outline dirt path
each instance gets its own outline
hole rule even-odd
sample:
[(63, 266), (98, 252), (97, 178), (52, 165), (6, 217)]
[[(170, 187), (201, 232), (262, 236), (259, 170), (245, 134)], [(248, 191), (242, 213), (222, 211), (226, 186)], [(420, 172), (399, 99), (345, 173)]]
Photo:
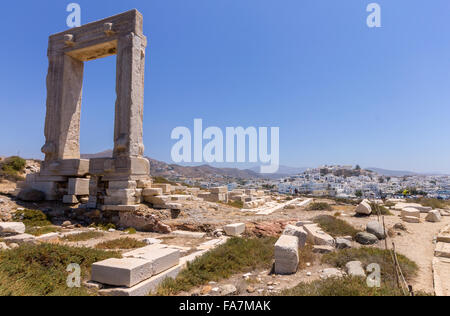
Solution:
[[(395, 216), (385, 216), (385, 222), (388, 230), (398, 223), (402, 223), (406, 228), (408, 232), (403, 232), (393, 238), (388, 239), (389, 248), (392, 248), (392, 241), (394, 241), (397, 252), (404, 255), (415, 262), (419, 267), (419, 272), (412, 285), (415, 291), (421, 290), (430, 293), (434, 293), (433, 281), (432, 262), (434, 255), (435, 245), (433, 241), (441, 229), (450, 223), (450, 217), (444, 217), (441, 223), (430, 223), (425, 221), (425, 214), (421, 214), (421, 223), (417, 224), (403, 222), (399, 216), (401, 212), (391, 211)], [(361, 229), (363, 229), (369, 220), (376, 220), (376, 217), (364, 218), (344, 217), (345, 220)], [(378, 247), (384, 247), (384, 243), (380, 243)]]

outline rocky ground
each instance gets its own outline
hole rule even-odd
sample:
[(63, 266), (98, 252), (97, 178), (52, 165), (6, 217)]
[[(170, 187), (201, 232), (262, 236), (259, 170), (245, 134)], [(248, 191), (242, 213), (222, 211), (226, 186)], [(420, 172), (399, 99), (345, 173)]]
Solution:
[[(221, 204), (196, 201), (182, 201), (183, 207), (181, 212), (175, 215), (168, 210), (153, 210), (148, 208), (144, 211), (151, 212), (174, 231), (178, 230), (196, 232), (206, 232), (205, 236), (181, 236), (174, 234), (147, 233), (143, 232), (132, 234), (117, 230), (103, 231), (103, 235), (97, 238), (78, 242), (68, 242), (60, 239), (53, 241), (74, 246), (94, 247), (99, 243), (124, 237), (128, 237), (140, 240), (151, 238), (158, 239), (168, 245), (179, 246), (185, 256), (198, 250), (200, 245), (216, 237), (215, 232), (226, 224), (243, 222), (247, 225), (246, 236), (269, 236), (278, 237), (283, 231), (287, 224), (294, 224), (300, 220), (309, 220), (319, 215), (334, 215), (338, 212), (340, 218), (360, 230), (364, 230), (368, 222), (377, 218), (376, 216), (366, 217), (355, 217), (355, 206), (351, 205), (339, 204), (329, 200), (318, 200), (332, 205), (332, 211), (308, 211), (305, 207), (290, 209), (283, 209), (268, 215), (260, 215)], [(442, 221), (437, 223), (429, 223), (424, 220), (425, 214), (422, 214), (422, 222), (417, 224), (405, 223), (400, 217), (400, 212), (392, 210), (393, 216), (385, 216), (385, 224), (391, 236), (388, 240), (387, 245), (391, 249), (394, 242), (396, 250), (417, 263), (419, 267), (419, 272), (412, 285), (415, 291), (420, 290), (433, 294), (433, 282), (432, 263), (434, 255), (435, 237), (443, 227), (450, 224), (450, 217), (443, 217)], [(320, 255), (316, 254), (314, 259), (294, 275), (286, 276), (272, 276), (269, 271), (253, 271), (249, 274), (239, 274), (219, 283), (214, 283), (194, 289), (188, 293), (180, 293), (192, 295), (221, 294), (226, 289), (234, 294), (243, 295), (256, 295), (277, 293), (285, 289), (291, 288), (300, 282), (310, 282), (321, 278), (323, 270), (330, 267), (320, 263)], [(0, 185), (0, 222), (11, 221), (14, 213), (19, 209), (36, 209), (59, 214), (59, 221), (53, 224), (61, 225), (66, 221), (71, 221), (69, 227), (65, 226), (60, 233), (86, 232), (96, 230), (79, 224), (73, 217), (64, 218), (72, 209), (60, 203), (51, 202), (33, 203), (25, 203), (17, 200), (9, 194), (15, 190), (15, 184), (4, 180)], [(387, 244), (381, 240), (375, 247), (384, 248)], [(395, 229), (396, 224), (401, 224), (404, 229)], [(358, 243), (353, 243), (353, 247), (359, 247)]]

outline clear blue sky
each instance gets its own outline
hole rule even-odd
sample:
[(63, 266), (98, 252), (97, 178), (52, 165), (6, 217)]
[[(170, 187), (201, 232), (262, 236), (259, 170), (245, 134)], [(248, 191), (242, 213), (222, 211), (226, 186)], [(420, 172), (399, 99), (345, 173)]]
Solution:
[[(147, 156), (170, 162), (170, 151), (174, 142), (170, 138), (171, 130), (178, 126), (192, 127), (194, 118), (203, 118), (205, 126), (280, 126), (280, 163), (291, 166), (316, 166), (327, 163), (358, 164), (365, 166), (428, 172), (435, 171), (450, 173), (450, 0), (379, 0), (382, 10), (382, 28), (370, 29), (366, 24), (368, 0), (190, 0), (80, 1), (83, 24), (136, 8), (144, 15), (144, 31), (149, 40), (146, 68), (144, 134)], [(44, 142), (43, 133), (46, 95), (45, 80), (48, 64), (46, 53), (49, 35), (67, 29), (65, 8), (71, 1), (1, 1), (0, 25), (3, 33), (0, 55), (0, 155), (20, 154), (27, 157), (41, 157), (40, 149)], [(98, 152), (112, 147), (115, 92), (115, 56), (87, 63), (85, 70), (81, 140), (82, 152)]]

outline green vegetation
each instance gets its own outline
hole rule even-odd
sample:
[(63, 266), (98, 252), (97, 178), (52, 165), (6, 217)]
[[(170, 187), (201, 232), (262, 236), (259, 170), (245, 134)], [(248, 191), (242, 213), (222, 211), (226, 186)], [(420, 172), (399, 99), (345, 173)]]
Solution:
[(338, 217), (327, 215), (322, 215), (314, 218), (313, 221), (318, 224), (321, 229), (329, 234), (334, 237), (343, 236), (350, 236), (355, 237), (359, 231), (349, 224), (343, 220), (336, 218)]
[[(294, 288), (283, 291), (280, 295), (287, 296), (404, 296), (404, 294), (397, 286), (396, 281), (395, 270), (392, 261), (390, 252), (382, 249), (364, 247), (359, 249), (348, 249), (324, 255), (322, 258), (323, 263), (330, 264), (338, 268), (343, 269), (348, 262), (356, 260), (361, 261), (364, 266), (374, 263), (380, 264), (381, 270), (382, 283), (380, 288), (375, 288), (368, 287), (364, 278), (353, 278), (349, 277), (339, 278), (330, 278), (323, 280), (319, 280), (309, 283), (300, 283)], [(417, 274), (418, 268), (416, 264), (402, 255), (398, 255), (399, 262), (406, 279), (409, 280)], [(417, 296), (424, 296), (429, 294), (420, 292), (414, 294)]]
[(88, 279), (91, 265), (95, 262), (104, 260), (113, 257), (120, 257), (119, 253), (107, 252), (85, 248), (78, 248), (48, 244), (32, 245), (25, 244), (18, 248), (8, 251), (0, 252), (0, 296), (84, 296), (92, 294), (85, 288), (68, 288), (66, 282), (69, 274), (66, 270), (69, 264), (75, 263), (80, 265), (83, 279)]
[(23, 180), (22, 174), (26, 165), (26, 161), (22, 158), (17, 156), (13, 156), (13, 157), (6, 158), (4, 161), (0, 162), (0, 178), (3, 178), (14, 181)]
[(51, 233), (59, 232), (62, 230), (58, 227), (54, 226), (46, 226), (44, 227), (26, 227), (26, 233), (29, 234), (36, 236), (39, 236)]
[(19, 221), (24, 223), (26, 227), (26, 233), (36, 236), (39, 236), (50, 233), (58, 232), (62, 229), (52, 225), (47, 216), (43, 212), (39, 210), (35, 210), (25, 209), (26, 210), (16, 211), (12, 218), (16, 221)]
[(286, 290), (281, 293), (282, 296), (403, 296), (402, 291), (396, 287), (383, 284), (381, 288), (372, 287), (368, 287), (365, 280), (361, 278), (351, 278), (348, 277), (340, 279), (330, 278), (323, 280), (318, 280), (311, 283), (301, 283), (291, 289)]
[(63, 238), (64, 241), (71, 242), (80, 242), (89, 240), (102, 237), (104, 234), (100, 232), (90, 231), (88, 232), (84, 232), (79, 234), (69, 235)]
[(95, 246), (97, 247), (94, 248), (99, 249), (107, 250), (114, 249), (134, 249), (144, 247), (147, 245), (146, 243), (133, 238), (127, 238), (129, 237), (125, 238), (122, 238), (103, 242)]
[[(229, 202), (225, 204), (227, 205), (234, 208), (242, 209), (244, 205), (245, 204), (241, 201), (229, 201)], [(222, 203), (224, 204), (226, 203), (220, 202), (218, 203)]]
[(13, 217), (14, 220), (23, 222), (27, 227), (40, 227), (52, 225), (52, 224), (49, 220), (49, 218), (43, 212), (39, 210), (34, 210), (26, 209), (24, 210), (16, 211)]
[(360, 204), (361, 202), (361, 200), (359, 199), (351, 199), (345, 198), (327, 197), (333, 200), (338, 204), (348, 205), (352, 205), (356, 206)]
[[(364, 266), (374, 263), (380, 264), (381, 269), (382, 281), (388, 284), (395, 284), (396, 276), (394, 267), (390, 251), (376, 248), (367, 247), (363, 247), (358, 249), (347, 249), (327, 254), (322, 257), (322, 261), (339, 268), (344, 268), (347, 263), (351, 261), (361, 261)], [(398, 254), (398, 262), (407, 281), (411, 280), (416, 274), (418, 270), (417, 264), (402, 255)]]
[(313, 202), (315, 203), (311, 203), (308, 208), (309, 211), (331, 211), (333, 210), (330, 204), (329, 204), (325, 202)]
[(133, 235), (137, 233), (136, 229), (131, 227), (126, 229), (123, 231), (129, 234), (132, 235)]
[(253, 271), (257, 269), (270, 269), (273, 261), (275, 238), (254, 238), (250, 239), (232, 238), (222, 245), (204, 255), (188, 265), (178, 276), (175, 280), (171, 279), (166, 280), (158, 289), (157, 295), (174, 295), (183, 291), (188, 291), (197, 286), (203, 285), (211, 281), (217, 282), (228, 278), (237, 273), (243, 273)]
[(378, 214), (388, 216), (393, 216), (393, 214), (385, 207), (376, 203), (370, 203), (371, 207), (373, 211), (373, 214), (378, 215)]

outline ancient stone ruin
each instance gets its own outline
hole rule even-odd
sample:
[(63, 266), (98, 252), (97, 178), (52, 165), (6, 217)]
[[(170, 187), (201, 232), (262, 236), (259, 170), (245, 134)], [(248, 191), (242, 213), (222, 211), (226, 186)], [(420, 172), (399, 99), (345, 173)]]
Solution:
[[(49, 64), (47, 79), (47, 107), (45, 127), (46, 144), (41, 148), (46, 157), (39, 174), (29, 176), (21, 187), (22, 191), (31, 189), (43, 192), (46, 200), (62, 200), (69, 205), (83, 201), (88, 208), (98, 208), (109, 211), (134, 211), (142, 200), (142, 190), (151, 185), (149, 161), (143, 157), (144, 150), (143, 139), (143, 111), (145, 52), (147, 40), (143, 33), (143, 17), (136, 9), (128, 12), (50, 36), (48, 52)], [(116, 87), (117, 99), (115, 107), (114, 151), (112, 158), (80, 159), (80, 120), (84, 63), (112, 55), (117, 55), (117, 70)]]

